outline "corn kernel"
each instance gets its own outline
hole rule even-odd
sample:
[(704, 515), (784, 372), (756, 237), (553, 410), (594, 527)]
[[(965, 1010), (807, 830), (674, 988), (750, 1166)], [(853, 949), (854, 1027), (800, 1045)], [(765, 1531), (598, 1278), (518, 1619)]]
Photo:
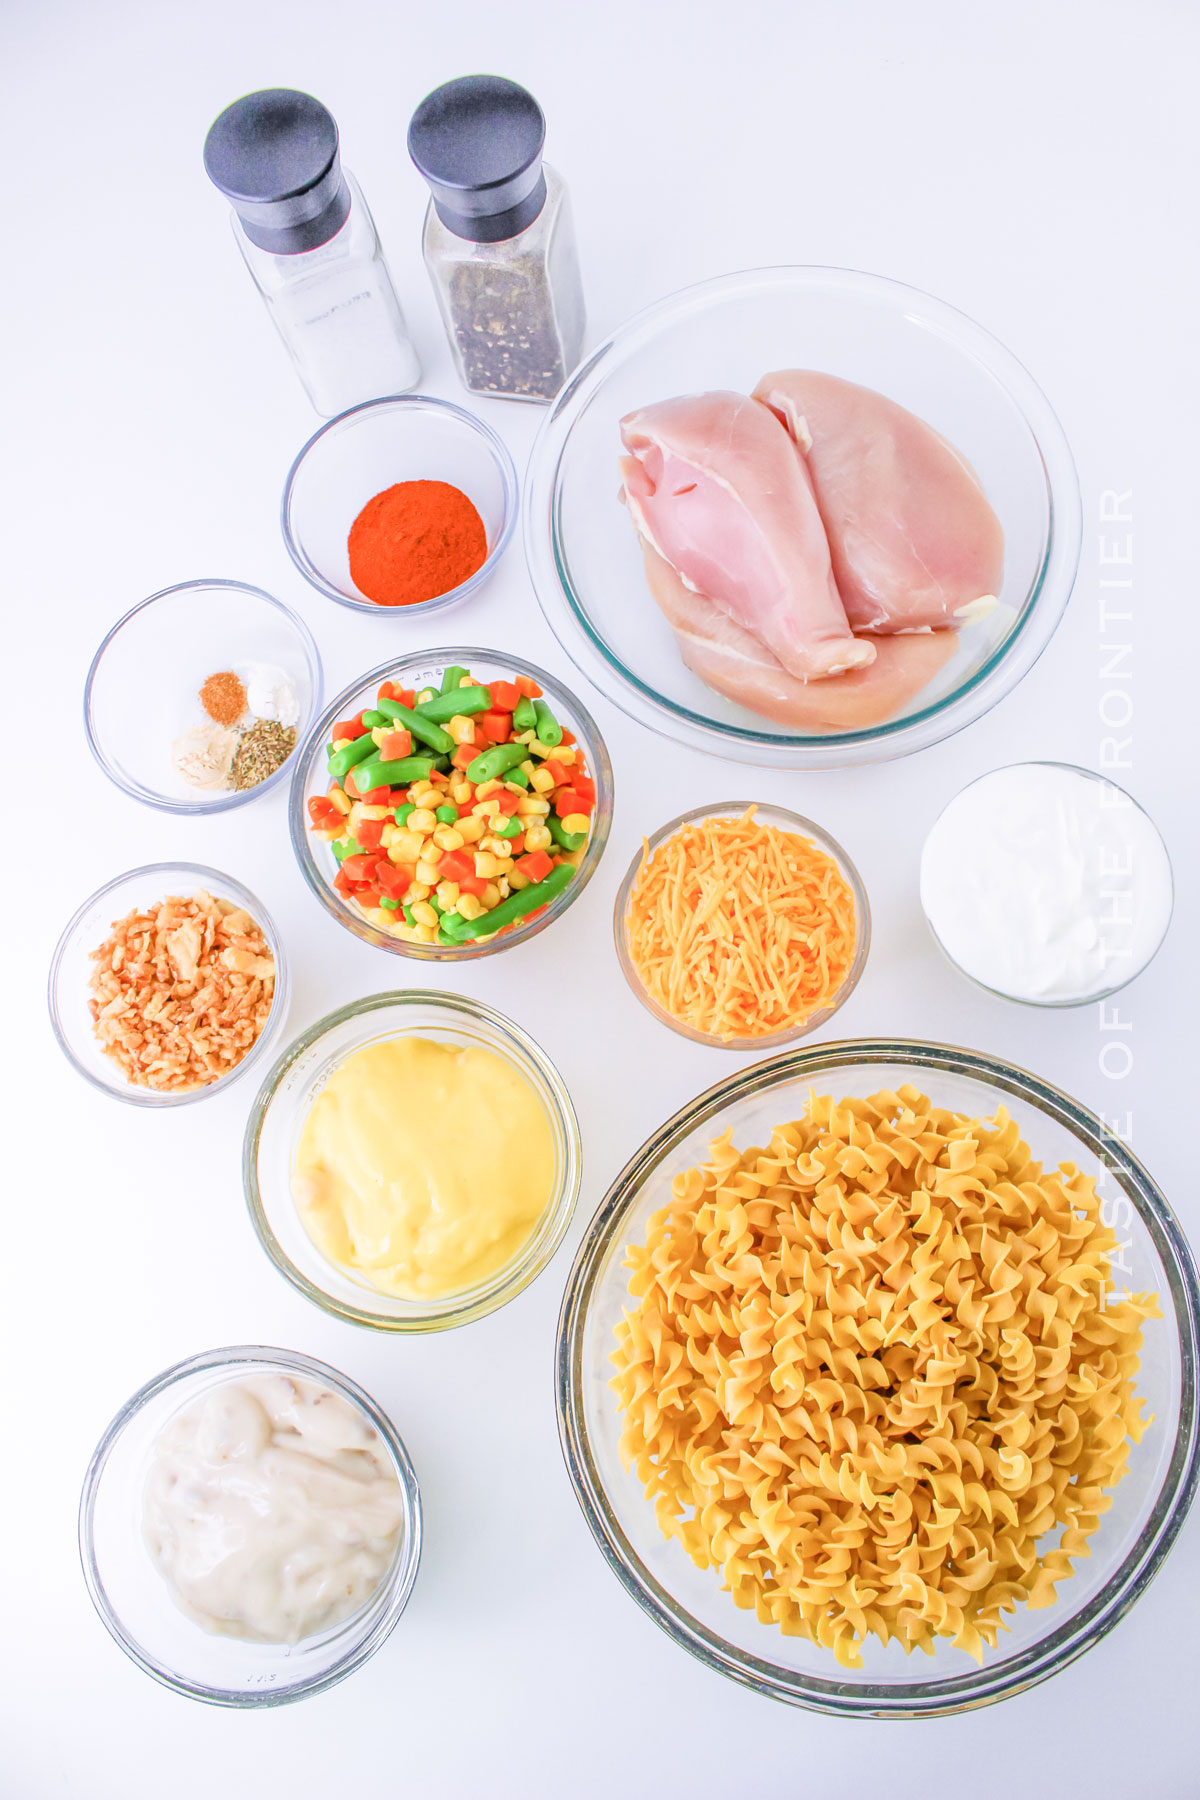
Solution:
[(410, 798), (417, 807), (434, 806), (440, 801), (440, 794), (438, 788), (428, 779), (422, 779), (412, 784), (409, 790)]
[(465, 780), (451, 782), (449, 789), (450, 798), (457, 804), (461, 806), (472, 798), (474, 790), (472, 784)]
[(509, 852), (509, 847), (507, 841), (493, 836), (485, 836), (480, 842), (480, 851), (490, 854), (499, 859), (507, 858)]
[(436, 887), (439, 879), (438, 870), (436, 864), (431, 864), (423, 860), (416, 865), (415, 876), (417, 881), (431, 890)]
[(474, 725), (471, 719), (463, 715), (453, 715), (444, 728), (458, 746), (474, 744)]
[(335, 786), (328, 792), (327, 799), (344, 815), (348, 815), (353, 804), (340, 786)]
[(397, 828), (397, 835), (389, 847), (389, 855), (391, 860), (399, 862), (416, 862), (423, 852), (426, 840), (420, 835), (406, 828)]
[(452, 851), (461, 848), (465, 841), (461, 831), (454, 826), (446, 825), (439, 825), (433, 835), (433, 843), (444, 851)]
[(498, 870), (497, 858), (489, 852), (481, 851), (476, 851), (474, 855), (474, 867), (476, 876), (486, 880), (497, 874)]
[(586, 833), (589, 825), (588, 815), (581, 813), (572, 813), (562, 819), (562, 829), (569, 833)]
[(432, 833), (437, 823), (434, 811), (424, 806), (417, 806), (413, 812), (409, 815), (406, 823), (408, 831), (424, 835)]
[(520, 742), (527, 745), (532, 744), (536, 735), (534, 731), (530, 730), (513, 735), (512, 741)]
[(489, 881), (480, 897), (484, 910), (490, 910), (499, 904), (500, 896), (499, 887), (495, 882)]
[(380, 805), (369, 805), (357, 802), (358, 818), (355, 822), (363, 819), (372, 820), (383, 820), (394, 819), (394, 808)]
[(459, 833), (464, 843), (478, 843), (486, 833), (487, 826), (483, 817), (472, 815), (460, 818), (455, 828)]
[(561, 745), (553, 750), (553, 756), (562, 766), (567, 767), (574, 763), (578, 757), (576, 747)]
[(461, 894), (457, 903), (457, 910), (462, 918), (469, 920), (473, 920), (479, 917), (484, 909), (481, 901), (477, 896), (470, 894)]
[(510, 888), (514, 891), (518, 891), (530, 885), (530, 878), (515, 866), (508, 877)]
[(497, 779), (490, 779), (479, 785), (476, 790), (476, 800), (481, 801), (489, 795), (501, 791), (503, 784)]
[(528, 795), (517, 801), (516, 811), (519, 816), (526, 817), (539, 817), (548, 815), (550, 811), (550, 803), (538, 796)]
[(446, 880), (439, 882), (436, 892), (438, 901), (443, 910), (452, 910), (458, 902), (460, 889), (458, 884), (452, 881)]
[(525, 831), (524, 847), (527, 852), (534, 852), (542, 850), (548, 850), (553, 840), (551, 833), (546, 826), (539, 824), (531, 824)]
[(415, 941), (416, 935), (416, 930), (401, 919), (392, 927), (393, 935), (408, 941)]
[(497, 858), (499, 875), (503, 877), (510, 873), (514, 866), (514, 861), (511, 855), (507, 853), (507, 847), (506, 852)]
[(370, 730), (370, 735), (377, 747), (381, 745), (384, 736), (386, 732), (391, 727), (375, 727)]
[(427, 688), (420, 691), (416, 697), (416, 705), (426, 703), (435, 697), (435, 690), (432, 688)]
[(387, 851), (400, 834), (400, 828), (393, 823), (385, 824), (381, 833), (381, 847)]
[(554, 748), (544, 744), (534, 736), (529, 745), (531, 756), (542, 758), (547, 758), (557, 754)]
[(341, 825), (324, 829), (310, 828), (310, 835), (322, 841), (331, 842), (345, 834)]
[(432, 926), (421, 924), (416, 927), (414, 934), (415, 941), (427, 944), (431, 944), (437, 942), (438, 930), (436, 924)]
[(433, 890), (433, 885), (413, 879), (404, 898), (411, 908), (418, 901), (427, 899)]
[(420, 901), (411, 908), (413, 918), (417, 924), (437, 926), (438, 916), (433, 907), (426, 901)]
[(554, 779), (545, 768), (535, 768), (530, 777), (531, 786), (534, 791), (540, 793), (548, 793), (553, 790), (556, 785)]
[(508, 875), (502, 875), (498, 881), (498, 885), (500, 892), (502, 898), (508, 898), (510, 891), (510, 881)]
[(459, 688), (471, 687), (477, 685), (472, 675), (468, 672), (460, 677), (458, 683)]

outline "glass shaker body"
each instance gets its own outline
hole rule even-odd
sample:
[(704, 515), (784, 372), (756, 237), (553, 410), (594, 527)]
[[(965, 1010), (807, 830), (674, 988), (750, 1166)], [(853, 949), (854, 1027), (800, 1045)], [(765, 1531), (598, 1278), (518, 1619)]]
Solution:
[(461, 381), (470, 392), (545, 403), (554, 398), (580, 357), (585, 321), (584, 302), (569, 197), (560, 176), (548, 165), (543, 165), (547, 199), (535, 220), (515, 237), (495, 242), (474, 242), (449, 231), (430, 201), (424, 229), (423, 251)]
[(291, 254), (277, 254), (252, 243), (235, 211), (231, 217), (235, 238), (261, 296), (316, 411), (331, 417), (358, 402), (412, 389), (420, 378), (420, 365), (410, 339), (369, 208), (353, 174), (342, 171), (350, 196), (349, 212), (338, 232), (320, 247)]

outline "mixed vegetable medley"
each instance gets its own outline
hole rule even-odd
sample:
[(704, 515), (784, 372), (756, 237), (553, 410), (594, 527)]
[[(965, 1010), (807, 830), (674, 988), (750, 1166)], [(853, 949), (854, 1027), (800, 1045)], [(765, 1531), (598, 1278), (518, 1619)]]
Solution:
[(374, 925), (410, 942), (453, 947), (492, 936), (535, 914), (569, 885), (587, 842), (597, 792), (573, 733), (556, 719), (538, 684), (524, 675), (482, 683), (460, 666), (446, 667), (439, 688), (407, 690), (385, 680), (374, 706), (334, 726), (328, 752), (331, 787), (308, 801), (312, 831), (329, 842), (339, 865), (334, 885), (344, 899)]

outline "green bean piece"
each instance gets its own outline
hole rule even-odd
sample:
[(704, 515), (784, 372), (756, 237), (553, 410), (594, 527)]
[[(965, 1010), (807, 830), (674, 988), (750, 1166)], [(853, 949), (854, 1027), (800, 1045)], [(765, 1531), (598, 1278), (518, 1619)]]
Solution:
[(409, 730), (414, 738), (427, 745), (439, 754), (452, 754), (456, 746), (453, 739), (437, 724), (424, 715), (395, 701), (385, 699), (380, 701), (380, 709), (386, 712), (387, 718), (397, 722)]
[(464, 942), (466, 922), (456, 911), (448, 911), (442, 915), (439, 924), (439, 941), (447, 945), (457, 945)]
[(390, 898), (385, 895), (381, 895), (380, 904), (384, 909), (391, 911), (399, 910), (400, 904), (399, 900)]
[(504, 781), (506, 786), (513, 786), (525, 790), (530, 788), (530, 777), (522, 767), (518, 767), (505, 774)]
[(449, 825), (455, 824), (459, 816), (458, 807), (450, 802), (435, 809), (435, 818), (439, 823)]
[(499, 778), (529, 758), (528, 746), (521, 743), (507, 743), (492, 746), (474, 758), (466, 770), (467, 779), (478, 785), (488, 780)]
[(405, 825), (412, 812), (416, 810), (414, 802), (407, 802), (396, 808), (394, 816), (396, 824), (401, 827)]
[(440, 724), (455, 716), (469, 716), (491, 709), (491, 697), (488, 688), (477, 685), (472, 685), (436, 695), (427, 701), (419, 702), (416, 709), (424, 718)]
[(587, 834), (566, 831), (557, 815), (552, 813), (544, 821), (548, 828), (555, 843), (565, 851), (574, 852), (581, 848), (587, 841)]
[(528, 915), (560, 894), (576, 872), (572, 864), (562, 863), (555, 866), (545, 878), (511, 895), (496, 907), (467, 922), (464, 937), (472, 938), (492, 934)]
[(415, 927), (416, 921), (411, 906), (402, 903), (401, 910), (406, 923), (411, 927)]
[(330, 774), (339, 780), (343, 779), (352, 767), (377, 753), (378, 747), (369, 732), (339, 749), (329, 753), (328, 765)]
[(374, 760), (359, 765), (355, 771), (355, 786), (359, 797), (375, 788), (408, 785), (420, 778), (427, 777), (434, 766), (434, 759), (420, 756), (411, 756), (399, 760), (391, 761)]
[(346, 836), (332, 841), (332, 848), (339, 865), (349, 857), (356, 854), (362, 854), (362, 848), (352, 836)]
[(524, 828), (522, 820), (515, 816), (510, 816), (493, 826), (491, 835), (506, 839), (515, 837), (521, 834)]
[(528, 696), (522, 694), (513, 712), (513, 731), (519, 733), (536, 730), (537, 720), (533, 702)]
[(549, 748), (557, 747), (562, 741), (562, 728), (547, 703), (541, 699), (537, 699), (532, 702), (537, 722), (535, 728), (538, 741)]
[(442, 696), (457, 690), (462, 680), (469, 673), (464, 667), (457, 665), (450, 665), (444, 670), (440, 689)]
[(364, 711), (362, 716), (364, 725), (369, 730), (386, 726), (390, 723), (387, 715), (377, 710)]

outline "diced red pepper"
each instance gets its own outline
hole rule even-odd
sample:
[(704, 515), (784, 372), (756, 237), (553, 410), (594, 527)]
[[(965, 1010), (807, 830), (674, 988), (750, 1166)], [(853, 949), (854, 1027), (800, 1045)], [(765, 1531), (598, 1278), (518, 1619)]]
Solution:
[(538, 683), (529, 677), (521, 675), (514, 678), (514, 683), (519, 693), (532, 699), (542, 697), (543, 691)]
[(412, 754), (412, 736), (408, 729), (396, 729), (384, 732), (379, 741), (379, 755), (382, 761), (402, 760)]
[(499, 811), (506, 816), (512, 816), (516, 811), (520, 796), (510, 788), (504, 787), (487, 797), (496, 805)]
[(538, 851), (523, 856), (516, 866), (531, 882), (535, 883), (545, 878), (553, 866), (550, 858), (545, 851)]
[(503, 680), (494, 680), (489, 685), (493, 708), (512, 714), (519, 700), (521, 691), (514, 682)]
[(414, 878), (412, 866), (402, 864), (398, 865), (388, 861), (379, 863), (376, 873), (376, 879), (381, 892), (389, 898), (399, 899), (406, 893)]
[(556, 792), (553, 799), (554, 808), (560, 819), (574, 814), (589, 814), (594, 807), (594, 799), (584, 795), (574, 788), (565, 788)]
[(377, 853), (353, 854), (342, 862), (342, 870), (352, 883), (359, 884), (372, 880), (375, 868), (379, 858)]
[(493, 743), (504, 743), (508, 741), (512, 730), (512, 713), (497, 711), (488, 711), (476, 716), (476, 722)]
[(476, 746), (472, 743), (459, 746), (452, 755), (452, 763), (455, 768), (464, 771), (474, 761), (478, 751)]
[(356, 840), (364, 851), (374, 851), (380, 848), (382, 832), (388, 820), (362, 819), (355, 829)]

